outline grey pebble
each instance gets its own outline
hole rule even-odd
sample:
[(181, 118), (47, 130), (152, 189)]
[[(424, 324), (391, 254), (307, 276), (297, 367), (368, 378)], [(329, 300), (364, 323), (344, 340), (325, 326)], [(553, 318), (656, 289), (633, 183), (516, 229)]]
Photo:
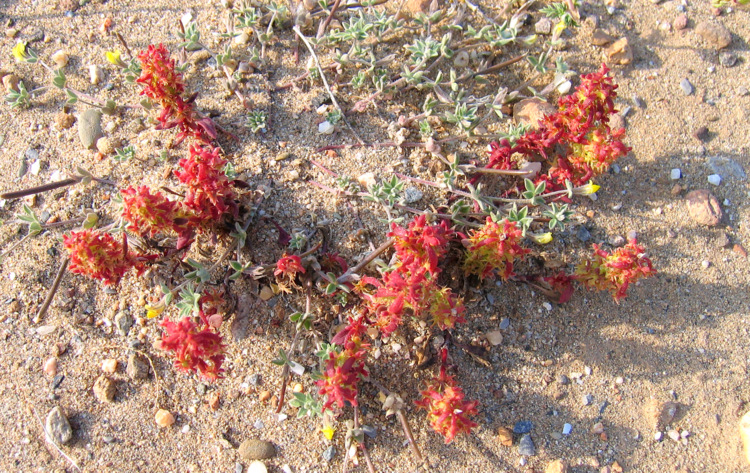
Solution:
[(607, 400), (606, 400), (602, 402), (599, 407), (599, 411), (600, 415), (604, 413), (609, 404)]
[(237, 462), (236, 461), (235, 468), (235, 473), (242, 473), (244, 469), (243, 465), (241, 463)]
[(506, 330), (508, 329), (510, 325), (510, 321), (509, 318), (505, 317), (503, 317), (500, 322), (499, 327), (502, 330)]
[(73, 433), (72, 428), (60, 407), (57, 406), (51, 410), (47, 416), (45, 424), (45, 429), (50, 439), (56, 444), (64, 444), (68, 442), (72, 439)]
[(530, 433), (533, 428), (533, 424), (531, 421), (523, 420), (515, 423), (513, 430), (513, 434), (525, 434)]
[(149, 371), (149, 367), (148, 363), (145, 358), (141, 355), (136, 353), (131, 353), (128, 359), (126, 370), (127, 375), (133, 380), (144, 379), (148, 378)]
[(199, 395), (205, 395), (207, 388), (206, 384), (202, 383), (200, 383), (196, 386), (196, 390)]
[(557, 380), (559, 384), (564, 385), (566, 385), (570, 383), (570, 379), (566, 375), (562, 374), (560, 375), (559, 375)]
[(367, 436), (371, 438), (375, 438), (377, 435), (377, 429), (371, 426), (367, 425), (362, 425), (362, 430)]
[(694, 88), (693, 86), (687, 78), (685, 78), (680, 81), (680, 86), (682, 90), (685, 95), (690, 95), (694, 92)]
[(620, 235), (612, 235), (608, 237), (608, 243), (614, 247), (619, 247), (623, 246), (626, 242), (625, 243), (625, 238)]
[(422, 199), (423, 193), (414, 187), (409, 187), (405, 189), (405, 202), (408, 204), (415, 203)]
[(270, 442), (258, 439), (247, 439), (239, 446), (238, 451), (241, 458), (247, 461), (260, 460), (272, 458), (276, 455), (276, 447)]
[(721, 52), (719, 55), (719, 63), (723, 66), (728, 68), (732, 67), (737, 64), (738, 59), (736, 55), (730, 52)]
[(115, 324), (119, 334), (126, 337), (128, 333), (133, 324), (133, 319), (130, 315), (122, 311), (117, 313), (114, 319)]
[(329, 447), (322, 453), (322, 455), (323, 459), (329, 462), (332, 461), (336, 454), (336, 450), (334, 446), (333, 445)]
[(715, 156), (709, 158), (707, 162), (708, 165), (714, 173), (723, 176), (731, 176), (740, 180), (745, 180), (747, 177), (746, 173), (743, 168), (743, 166), (736, 161), (730, 158), (721, 156)]
[(583, 405), (586, 406), (590, 405), (593, 401), (593, 395), (589, 394), (586, 394), (582, 399)]
[(633, 95), (633, 97), (632, 97), (634, 105), (638, 107), (639, 108), (645, 108), (645, 104), (642, 99), (638, 96), (637, 95)]
[(532, 456), (536, 455), (536, 449), (533, 440), (529, 434), (525, 434), (520, 438), (519, 442), (518, 451), (520, 455), (527, 456)]
[(591, 239), (591, 235), (589, 231), (585, 226), (582, 225), (577, 228), (576, 233), (576, 237), (582, 242), (586, 242), (590, 240)]
[(259, 386), (261, 382), (261, 378), (260, 374), (254, 374), (248, 377), (248, 383), (253, 386)]
[(93, 149), (98, 139), (103, 136), (101, 125), (102, 112), (98, 109), (89, 109), (82, 113), (78, 121), (78, 128), (79, 138), (83, 146), (88, 149)]
[(109, 435), (106, 435), (102, 437), (102, 440), (105, 442), (103, 443), (109, 444), (113, 443), (115, 441), (114, 437)]

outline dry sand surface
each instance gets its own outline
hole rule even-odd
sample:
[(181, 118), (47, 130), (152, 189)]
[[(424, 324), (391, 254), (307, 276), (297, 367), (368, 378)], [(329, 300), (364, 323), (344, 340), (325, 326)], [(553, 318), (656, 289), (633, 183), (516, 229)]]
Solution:
[[(603, 48), (591, 44), (595, 16), (600, 31), (628, 39), (634, 56), (629, 65), (611, 67), (619, 87), (618, 108), (630, 110), (623, 120), (632, 152), (602, 179), (598, 200), (577, 199), (574, 224), (545, 249), (547, 260), (570, 266), (595, 243), (609, 244), (636, 231), (659, 273), (633, 287), (619, 306), (606, 294), (578, 290), (569, 304), (554, 305), (527, 286), (512, 283), (475, 285), (466, 294), (468, 322), (456, 330), (459, 341), (486, 345), (485, 334), (502, 328), (502, 343), (488, 348), (486, 367), (458, 349), (452, 353), (457, 378), (470, 398), (481, 400), (475, 432), (447, 445), (429, 428), (422, 411), (406, 410), (417, 443), (437, 472), (543, 472), (554, 460), (565, 460), (573, 472), (748, 472), (738, 430), (739, 419), (750, 407), (748, 261), (744, 248), (750, 248), (750, 192), (744, 172), (749, 172), (750, 102), (750, 14), (741, 7), (715, 18), (708, 2), (617, 0), (605, 5), (597, 1), (582, 4), (583, 21), (559, 54), (579, 73), (595, 71), (602, 61)], [(54, 229), (21, 243), (0, 265), (0, 429), (0, 471), (76, 471), (72, 464), (45, 440), (41, 422), (58, 405), (71, 424), (74, 437), (60, 449), (85, 472), (245, 471), (250, 462), (240, 457), (237, 447), (250, 437), (273, 442), (277, 455), (264, 461), (269, 471), (317, 472), (342, 470), (343, 427), (329, 444), (317, 429), (320, 421), (295, 418), (294, 410), (285, 406), (286, 420), (279, 420), (263, 394), (278, 395), (282, 369), (271, 363), (280, 348), (288, 348), (294, 329), (286, 315), (303, 307), (305, 298), (278, 296), (266, 302), (256, 296), (263, 287), (243, 280), (231, 289), (251, 325), (246, 339), (228, 342), (225, 380), (210, 384), (172, 369), (170, 360), (151, 346), (162, 334), (157, 320), (144, 319), (144, 300), (155, 293), (155, 276), (128, 277), (113, 291), (81, 276), (67, 274), (45, 319), (33, 320), (62, 259), (61, 229)], [(200, 92), (197, 105), (240, 139), (236, 142), (221, 134), (219, 142), (237, 170), (254, 187), (267, 191), (260, 208), (288, 229), (325, 227), (338, 252), (353, 262), (369, 251), (367, 239), (358, 237), (359, 218), (376, 246), (386, 237), (380, 208), (361, 200), (345, 201), (307, 183), (309, 179), (333, 186), (332, 178), (310, 163), (311, 158), (343, 175), (388, 177), (392, 170), (434, 180), (429, 155), (422, 149), (344, 149), (332, 154), (314, 152), (319, 146), (356, 142), (345, 128), (333, 135), (318, 135), (315, 104), (326, 91), (319, 85), (274, 92), (273, 88), (304, 72), (308, 53), (300, 48), (301, 64), (294, 64), (294, 33), (283, 29), (268, 47), (266, 67), (251, 77), (254, 105), (270, 112), (267, 133), (254, 134), (242, 127), (244, 111), (205, 60), (186, 69), (187, 89)], [(0, 4), (0, 70), (20, 76), (31, 89), (50, 82), (43, 68), (13, 62), (10, 49), (23, 38), (46, 59), (59, 49), (71, 56), (65, 72), (74, 88), (124, 104), (137, 103), (137, 89), (105, 62), (104, 52), (120, 47), (115, 37), (99, 30), (107, 17), (135, 51), (159, 41), (176, 50), (175, 28), (182, 14), (192, 11), (209, 46), (217, 44), (209, 31), (222, 29), (228, 12), (219, 1), (92, 1), (68, 14), (71, 1), (3, 0)], [(135, 122), (145, 112), (131, 109), (102, 119), (106, 137), (136, 146), (139, 159), (121, 164), (82, 148), (76, 126), (60, 130), (58, 120), (65, 97), (54, 89), (35, 97), (29, 110), (0, 105), (0, 190), (11, 190), (49, 182), (56, 171), (73, 172), (78, 165), (125, 186), (145, 184), (159, 188), (186, 150), (186, 143), (170, 151), (166, 161), (156, 159), (175, 134)], [(364, 385), (362, 422), (377, 429), (367, 444), (377, 471), (416, 471), (416, 465), (396, 419), (383, 415), (373, 386)], [(405, 333), (383, 344), (381, 359), (371, 365), (371, 375), (411, 403), (435, 367), (414, 371), (412, 334)], [(39, 195), (33, 210), (64, 220), (93, 209), (106, 216), (112, 186), (75, 187)], [(388, 140), (387, 127), (400, 113), (419, 110), (408, 98), (350, 117), (356, 131), (368, 142)], [(688, 212), (686, 193), (707, 188), (718, 200), (724, 215), (717, 226), (702, 226)], [(536, 456), (521, 457), (517, 445), (503, 446), (498, 429), (531, 420)], [(269, 262), (278, 257), (275, 228), (259, 224), (248, 236), (254, 261)], [(8, 200), (0, 209), (2, 250), (21, 239), (25, 230), (12, 222), (22, 203)], [(106, 359), (118, 359), (113, 403), (98, 402), (92, 390)], [(146, 379), (131, 379), (125, 369), (135, 339), (153, 362)], [(731, 45), (719, 50), (695, 31), (706, 20), (731, 32)], [(227, 246), (202, 237), (194, 251), (205, 261), (218, 258)], [(532, 75), (527, 64), (506, 69), (510, 88)], [(136, 319), (127, 336), (119, 334), (114, 321), (119, 312)], [(445, 198), (441, 193), (419, 186), (424, 196), (416, 205), (424, 208)], [(161, 429), (153, 419), (160, 408), (172, 412), (177, 422)], [(485, 157), (486, 141), (460, 149), (463, 156)], [(104, 79), (98, 86), (90, 83), (89, 65), (103, 67)], [(308, 392), (316, 389), (308, 375), (291, 378)], [(298, 360), (308, 368), (316, 364), (310, 347)], [(326, 319), (328, 306), (316, 301), (313, 312)], [(43, 369), (50, 357), (56, 358), (55, 378)], [(688, 24), (679, 31), (672, 24), (684, 12)], [(30, 168), (38, 158), (41, 167), (18, 173), (24, 159)], [(331, 444), (337, 449), (330, 463), (322, 457)], [(500, 6), (485, 2), (480, 7), (496, 15)], [(722, 175), (718, 187), (707, 182), (710, 174)], [(671, 180), (671, 169), (681, 169), (681, 179)], [(71, 110), (77, 117), (86, 107), (78, 104)], [(356, 100), (341, 92), (347, 106)], [(367, 471), (363, 463), (348, 470)]]

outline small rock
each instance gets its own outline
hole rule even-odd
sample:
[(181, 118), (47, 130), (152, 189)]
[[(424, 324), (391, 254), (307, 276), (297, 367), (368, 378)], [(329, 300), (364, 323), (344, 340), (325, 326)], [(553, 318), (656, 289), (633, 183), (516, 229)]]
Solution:
[(102, 362), (102, 370), (103, 372), (108, 374), (112, 374), (116, 372), (118, 367), (118, 360), (116, 359), (107, 359)]
[(675, 168), (670, 171), (670, 179), (674, 180), (678, 180), (681, 179), (682, 176), (681, 171), (679, 168)]
[(602, 47), (612, 43), (615, 39), (614, 37), (608, 34), (601, 30), (597, 29), (592, 32), (591, 42), (593, 45)]
[(128, 359), (126, 370), (127, 375), (133, 380), (143, 379), (147, 379), (149, 374), (149, 366), (147, 361), (144, 356), (137, 353), (131, 353)]
[(707, 177), (707, 181), (711, 184), (715, 186), (716, 186), (720, 185), (722, 180), (720, 175), (718, 174), (712, 174)]
[(608, 238), (608, 243), (614, 247), (620, 247), (626, 244), (625, 239), (625, 238), (620, 235), (610, 235)]
[(406, 16), (410, 17), (417, 14), (422, 13), (428, 13), (431, 1), (432, 0), (407, 0), (403, 5), (402, 12), (406, 14)]
[(113, 139), (106, 137), (102, 137), (97, 140), (96, 145), (97, 150), (104, 156), (109, 156), (114, 154), (116, 145)]
[(657, 411), (657, 415), (654, 426), (656, 430), (661, 431), (671, 424), (677, 416), (679, 412), (679, 404), (671, 400), (660, 405)]
[(270, 287), (266, 286), (264, 286), (261, 290), (259, 296), (263, 301), (267, 301), (271, 299), (274, 295), (273, 291)]
[(209, 398), (208, 403), (209, 408), (213, 411), (214, 411), (218, 410), (220, 403), (220, 394), (218, 391), (214, 391)]
[(534, 443), (530, 435), (526, 434), (520, 438), (519, 442), (518, 451), (520, 455), (527, 456), (532, 456), (536, 455), (536, 451)]
[(525, 434), (530, 433), (533, 428), (533, 424), (531, 421), (527, 421), (519, 421), (514, 425), (513, 430), (513, 434)]
[(97, 85), (104, 81), (104, 71), (101, 66), (97, 65), (89, 65), (89, 71), (90, 81), (92, 85)]
[(68, 129), (72, 127), (75, 121), (75, 116), (71, 114), (64, 112), (59, 112), (55, 117), (55, 121), (57, 129), (60, 130)]
[(581, 225), (577, 228), (576, 233), (576, 237), (582, 242), (586, 242), (590, 240), (591, 239), (591, 235), (589, 231), (585, 226)]
[(739, 423), (739, 430), (744, 452), (744, 455), (747, 462), (750, 462), (750, 411), (743, 415)]
[(414, 187), (407, 187), (404, 192), (404, 199), (407, 204), (415, 203), (422, 199), (423, 195), (421, 191)]
[(100, 402), (107, 403), (112, 401), (116, 392), (116, 389), (114, 381), (104, 375), (100, 375), (96, 380), (93, 387), (93, 391), (95, 396)]
[(68, 420), (59, 406), (55, 406), (49, 413), (46, 418), (45, 427), (48, 441), (51, 441), (56, 444), (66, 444), (72, 439), (73, 433), (72, 428)]
[(572, 425), (568, 423), (565, 423), (562, 431), (563, 435), (570, 435), (570, 434), (572, 431)]
[(552, 30), (552, 22), (548, 17), (544, 17), (537, 21), (534, 26), (535, 32), (537, 34), (547, 35), (551, 34)]
[(455, 54), (454, 61), (454, 66), (458, 69), (462, 69), (468, 66), (470, 58), (468, 51), (462, 50)]
[(688, 193), (686, 197), (689, 216), (697, 223), (701, 225), (711, 226), (715, 226), (719, 224), (723, 215), (719, 202), (708, 190), (696, 190)]
[(358, 183), (367, 189), (371, 188), (377, 184), (375, 177), (373, 172), (367, 172), (357, 177)]
[(548, 464), (545, 470), (545, 473), (569, 473), (569, 467), (567, 462), (561, 459), (558, 459)]
[(508, 329), (510, 326), (510, 322), (509, 318), (505, 317), (503, 317), (500, 322), (499, 326), (500, 330), (508, 330)]
[(593, 401), (593, 397), (591, 394), (587, 394), (583, 396), (582, 401), (583, 405), (586, 406), (590, 405)]
[(99, 109), (93, 108), (87, 110), (81, 114), (78, 123), (79, 138), (83, 146), (88, 149), (93, 149), (97, 141), (102, 135), (101, 123), (102, 113)]
[(56, 357), (51, 357), (44, 362), (43, 369), (44, 373), (52, 379), (57, 373), (58, 363)]
[(332, 461), (336, 454), (336, 450), (334, 446), (332, 445), (326, 449), (322, 454), (323, 459), (329, 462)]
[(6, 92), (18, 92), (18, 85), (20, 81), (20, 77), (15, 74), (7, 74), (2, 79), (3, 86), (5, 87)]
[(267, 473), (267, 469), (266, 465), (262, 462), (258, 461), (252, 461), (248, 466), (246, 473)]
[(335, 131), (335, 126), (326, 120), (318, 124), (318, 133), (326, 135), (331, 134)]
[[(124, 312), (118, 312), (114, 319), (115, 327), (116, 325), (119, 334), (126, 337), (128, 333), (133, 324), (133, 318), (128, 314)], [(103, 138), (99, 140), (101, 142)]]
[(511, 430), (505, 427), (498, 427), (498, 439), (501, 445), (508, 447), (512, 446), (513, 442), (513, 434)]
[(259, 400), (262, 402), (266, 402), (271, 399), (271, 395), (270, 391), (269, 391), (265, 390), (267, 391), (262, 391), (259, 395)]
[(376, 438), (377, 436), (377, 429), (371, 426), (367, 425), (363, 425), (361, 428), (366, 435), (371, 438)]
[(700, 36), (711, 46), (717, 50), (725, 48), (731, 44), (732, 39), (731, 34), (727, 28), (720, 24), (710, 21), (704, 21), (696, 25), (695, 31)]
[(566, 375), (562, 374), (558, 376), (557, 381), (558, 383), (562, 385), (566, 385), (570, 383), (570, 379)]
[(614, 63), (621, 65), (629, 65), (633, 60), (633, 53), (628, 41), (627, 37), (622, 37), (616, 41), (605, 50), (605, 54), (606, 58)]
[(722, 176), (731, 176), (740, 180), (745, 180), (747, 176), (742, 165), (741, 165), (736, 161), (730, 158), (721, 156), (715, 156), (709, 158), (707, 162), (708, 166), (713, 172)]
[(59, 50), (52, 54), (51, 58), (52, 62), (54, 62), (57, 69), (63, 68), (67, 65), (69, 60), (69, 56), (64, 50)]
[(723, 66), (729, 68), (735, 66), (738, 60), (737, 56), (733, 53), (729, 52), (721, 52), (719, 55), (719, 63)]
[(660, 442), (661, 441), (663, 437), (663, 433), (660, 431), (659, 431), (654, 434), (654, 440), (658, 442)]
[(169, 427), (173, 425), (175, 421), (174, 415), (167, 410), (163, 409), (159, 409), (155, 415), (155, 421), (158, 426), (162, 428)]
[(489, 343), (494, 346), (500, 345), (502, 343), (503, 337), (500, 331), (494, 330), (496, 331), (491, 331), (486, 333), (486, 337)]
[(674, 430), (669, 430), (667, 434), (670, 438), (676, 442), (677, 442), (681, 439), (680, 434), (678, 431)]
[(233, 42), (238, 45), (247, 45), (250, 39), (249, 35), (245, 32), (243, 32), (237, 36), (234, 37)]
[(687, 78), (683, 78), (680, 82), (680, 86), (682, 90), (685, 95), (690, 95), (694, 92), (694, 88)]
[(258, 439), (248, 439), (241, 443), (237, 451), (243, 460), (264, 460), (276, 456), (276, 447), (270, 442)]
[(709, 135), (709, 131), (707, 127), (705, 126), (700, 126), (693, 132), (693, 136), (697, 139), (701, 141), (705, 141), (708, 139)]
[(602, 423), (600, 422), (599, 422), (595, 424), (594, 425), (591, 430), (592, 433), (598, 435), (604, 433), (604, 427)]
[(686, 28), (688, 23), (688, 19), (686, 14), (682, 13), (675, 18), (672, 24), (673, 29), (676, 31), (680, 31)]
[(524, 99), (513, 105), (513, 118), (516, 123), (528, 125), (535, 129), (538, 127), (539, 120), (545, 116), (554, 113), (557, 108), (542, 99), (535, 97), (532, 98)]

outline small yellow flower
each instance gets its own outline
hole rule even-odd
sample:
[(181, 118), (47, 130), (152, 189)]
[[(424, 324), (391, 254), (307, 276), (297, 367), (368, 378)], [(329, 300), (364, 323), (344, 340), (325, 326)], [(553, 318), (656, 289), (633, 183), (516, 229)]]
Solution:
[(333, 437), (335, 432), (335, 428), (333, 426), (331, 421), (329, 412), (325, 412), (322, 419), (323, 423), (323, 428), (322, 426), (321, 431), (327, 440), (331, 440)]
[(110, 63), (119, 67), (125, 68), (127, 66), (121, 58), (121, 51), (116, 50), (114, 51), (107, 51), (105, 54), (106, 60)]
[(595, 184), (591, 181), (589, 181), (586, 185), (579, 187), (579, 191), (581, 195), (587, 195), (596, 193), (600, 188), (600, 186)]
[(538, 244), (547, 244), (553, 241), (553, 237), (551, 233), (547, 232), (548, 233), (540, 234), (534, 234), (530, 233), (529, 236)]
[(161, 301), (154, 306), (146, 306), (147, 314), (147, 318), (151, 319), (157, 317), (164, 311), (166, 307), (164, 303)]
[(25, 62), (28, 57), (26, 50), (27, 43), (22, 41), (16, 44), (12, 49), (12, 53), (18, 62)]

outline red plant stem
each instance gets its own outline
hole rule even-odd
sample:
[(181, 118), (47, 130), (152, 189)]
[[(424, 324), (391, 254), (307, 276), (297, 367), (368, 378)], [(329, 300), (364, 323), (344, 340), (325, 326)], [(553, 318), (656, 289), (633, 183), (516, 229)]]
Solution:
[(382, 253), (393, 245), (394, 241), (392, 239), (388, 239), (376, 249), (368, 254), (362, 261), (355, 266), (349, 270), (343, 275), (336, 279), (338, 283), (344, 283), (348, 281), (352, 274), (357, 274), (365, 267)]
[(66, 257), (63, 261), (58, 271), (47, 295), (41, 307), (33, 320), (34, 323), (39, 323), (46, 314), (57, 291), (67, 268), (70, 260)]
[(329, 14), (325, 20), (320, 26), (318, 30), (316, 38), (319, 40), (324, 36), (326, 30), (333, 19), (340, 5), (341, 0), (336, 0), (329, 13)]
[(0, 198), (10, 200), (40, 193), (76, 184), (82, 180), (82, 177), (77, 177), (73, 178), (69, 178), (54, 182), (22, 190), (9, 192), (0, 194)]
[[(360, 445), (363, 455), (367, 464), (369, 473), (375, 473), (375, 469), (373, 465), (365, 442), (367, 438), (363, 437), (363, 441)], [(360, 427), (359, 416), (359, 411), (358, 406), (354, 406), (354, 429), (358, 429)]]

